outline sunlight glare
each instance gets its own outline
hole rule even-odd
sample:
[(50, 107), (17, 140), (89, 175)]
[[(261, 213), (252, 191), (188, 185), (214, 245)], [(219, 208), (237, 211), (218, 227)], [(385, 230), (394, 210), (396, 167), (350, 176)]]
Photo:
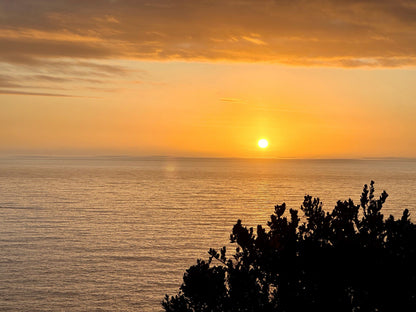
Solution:
[(265, 139), (260, 139), (258, 142), (258, 146), (261, 148), (266, 148), (268, 145), (268, 141)]

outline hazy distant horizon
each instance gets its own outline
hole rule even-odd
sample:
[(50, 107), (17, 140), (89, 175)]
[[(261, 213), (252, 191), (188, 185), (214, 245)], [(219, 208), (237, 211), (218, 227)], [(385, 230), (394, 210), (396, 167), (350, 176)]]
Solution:
[(248, 157), (214, 156), (187, 156), (165, 155), (139, 155), (117, 154), (0, 154), (0, 159), (55, 159), (70, 159), (91, 160), (95, 159), (108, 160), (136, 160), (155, 159), (164, 160), (162, 159), (171, 160), (202, 159), (235, 160), (309, 160), (341, 160), (346, 160), (344, 161), (353, 160), (403, 160), (416, 161), (416, 157), (397, 157), (393, 156), (371, 157), (312, 157), (308, 158), (296, 157)]
[(411, 162), (416, 161), (416, 157), (350, 157), (326, 158), (322, 157), (310, 158), (282, 157), (267, 158), (265, 157), (218, 157), (196, 156), (183, 156), (161, 155), (109, 155), (104, 154), (96, 155), (73, 155), (25, 154), (3, 155), (0, 154), (0, 161), (22, 161), (29, 160), (33, 161), (50, 160), (63, 161), (67, 160), (78, 161), (124, 161), (128, 162), (145, 160), (170, 161), (202, 160), (235, 161), (241, 160), (242, 161), (409, 161)]

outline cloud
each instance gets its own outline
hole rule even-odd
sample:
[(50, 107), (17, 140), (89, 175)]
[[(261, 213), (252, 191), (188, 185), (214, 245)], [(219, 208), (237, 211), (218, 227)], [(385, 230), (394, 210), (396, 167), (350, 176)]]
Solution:
[(47, 93), (35, 92), (28, 92), (24, 91), (8, 90), (0, 89), (0, 95), (23, 95), (38, 96), (57, 97), (81, 97), (67, 94)]
[(220, 101), (224, 102), (237, 103), (245, 103), (245, 101), (241, 99), (237, 98), (220, 98)]
[(258, 38), (246, 36), (242, 36), (243, 39), (249, 42), (253, 43), (257, 45), (266, 45), (266, 43), (260, 39)]
[(18, 88), (22, 86), (16, 81), (10, 77), (9, 77), (5, 75), (0, 75), (0, 88)]
[(86, 61), (94, 59), (187, 60), (193, 61), (270, 62), (306, 66), (367, 67), (383, 67), (414, 66), (416, 62), (416, 2), (408, 0), (318, 0), (314, 1), (296, 0), (231, 0), (227, 1), (155, 0), (127, 1), (93, 0), (85, 1), (71, 0), (39, 1), (23, 0), (15, 1), (5, 0), (0, 2), (0, 60), (9, 63), (33, 63), (39, 60), (66, 58), (82, 59)]
[[(125, 66), (111, 61), (101, 60), (91, 60), (64, 58), (60, 59), (47, 59), (38, 58), (34, 59), (25, 59), (10, 63), (4, 62), (0, 62), (0, 88), (8, 90), (8, 94), (24, 94), (25, 91), (29, 95), (48, 95), (50, 90), (54, 90), (59, 96), (66, 96), (66, 94), (61, 94), (62, 91), (68, 92), (68, 97), (85, 90), (87, 93), (108, 92), (113, 92), (133, 82), (141, 81), (138, 79), (144, 79), (149, 76), (146, 71)], [(11, 91), (11, 89), (18, 89), (18, 91)], [(57, 96), (55, 93), (49, 96)], [(35, 89), (38, 94), (34, 94)]]

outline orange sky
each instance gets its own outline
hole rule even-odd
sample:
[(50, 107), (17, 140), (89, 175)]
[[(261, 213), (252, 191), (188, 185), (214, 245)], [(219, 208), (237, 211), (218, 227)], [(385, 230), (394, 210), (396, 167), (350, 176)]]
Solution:
[[(310, 157), (329, 158), (352, 157), (416, 157), (416, 26), (416, 4), (412, 1), (385, 0), (343, 1), (255, 0), (207, 1), (158, 0), (146, 1), (118, 0), (58, 1), (0, 0), (0, 154), (149, 155), (259, 157)], [(263, 150), (257, 147), (259, 138), (268, 138), (270, 146)]]

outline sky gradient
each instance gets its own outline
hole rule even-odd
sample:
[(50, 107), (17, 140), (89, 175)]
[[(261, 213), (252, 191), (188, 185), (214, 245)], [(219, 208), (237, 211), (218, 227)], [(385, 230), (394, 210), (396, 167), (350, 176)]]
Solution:
[[(416, 157), (416, 2), (399, 0), (327, 1), (238, 0), (222, 1), (115, 0), (61, 1), (0, 0), (0, 153), (8, 155), (24, 154), (59, 155), (156, 155), (222, 157), (274, 157), (323, 158), (368, 157)], [(270, 146), (260, 150), (256, 142), (261, 138), (268, 138)]]

